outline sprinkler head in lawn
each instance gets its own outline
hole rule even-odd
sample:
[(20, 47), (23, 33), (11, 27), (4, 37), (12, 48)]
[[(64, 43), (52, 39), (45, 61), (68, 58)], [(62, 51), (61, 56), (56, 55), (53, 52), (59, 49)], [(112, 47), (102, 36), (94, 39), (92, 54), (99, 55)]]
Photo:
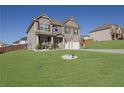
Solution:
[(67, 60), (71, 60), (79, 58), (75, 55), (73, 54), (66, 54), (68, 55), (64, 55), (63, 54), (62, 59)]

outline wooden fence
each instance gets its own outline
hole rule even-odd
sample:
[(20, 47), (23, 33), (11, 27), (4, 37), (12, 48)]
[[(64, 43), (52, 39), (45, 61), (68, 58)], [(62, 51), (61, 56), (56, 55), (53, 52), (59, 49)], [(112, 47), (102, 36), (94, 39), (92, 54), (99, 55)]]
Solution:
[(93, 39), (88, 39), (84, 40), (82, 39), (80, 43), (82, 47), (84, 43), (86, 45), (92, 43), (93, 43)]
[(19, 50), (23, 49), (27, 49), (27, 44), (19, 44), (17, 45), (11, 45), (3, 47), (0, 47), (0, 53), (3, 53), (11, 51)]

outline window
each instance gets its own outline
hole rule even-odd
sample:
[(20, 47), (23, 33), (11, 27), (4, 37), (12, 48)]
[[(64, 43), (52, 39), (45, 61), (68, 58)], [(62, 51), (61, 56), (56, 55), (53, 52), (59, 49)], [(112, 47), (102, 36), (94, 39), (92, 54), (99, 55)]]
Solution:
[(58, 32), (58, 30), (59, 29), (55, 28), (55, 31)]
[(65, 32), (66, 34), (70, 34), (70, 31), (69, 27), (65, 27)]
[(59, 30), (59, 27), (53, 27), (53, 31), (56, 32), (60, 31)]
[(70, 33), (73, 33), (73, 28), (70, 28)]
[(39, 30), (46, 31), (50, 31), (49, 26), (50, 25), (46, 24), (40, 23), (40, 24)]
[(76, 29), (74, 29), (73, 32), (74, 35), (78, 35), (78, 30)]
[(39, 39), (39, 43), (42, 45), (48, 45), (48, 38), (44, 37), (40, 37)]

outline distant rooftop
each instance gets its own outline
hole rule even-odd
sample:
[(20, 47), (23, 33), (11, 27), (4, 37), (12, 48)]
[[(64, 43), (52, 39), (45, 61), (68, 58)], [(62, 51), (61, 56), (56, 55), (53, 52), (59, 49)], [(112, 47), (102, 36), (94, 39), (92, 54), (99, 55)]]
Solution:
[(28, 37), (22, 37), (22, 38), (12, 43), (14, 44), (19, 43), (19, 41), (25, 40), (26, 42), (27, 38)]
[(0, 41), (0, 45), (9, 45), (5, 43), (1, 41)]
[(119, 26), (115, 24), (105, 24), (103, 25), (98, 27), (92, 31), (90, 33), (102, 30), (111, 28), (113, 26), (111, 25)]

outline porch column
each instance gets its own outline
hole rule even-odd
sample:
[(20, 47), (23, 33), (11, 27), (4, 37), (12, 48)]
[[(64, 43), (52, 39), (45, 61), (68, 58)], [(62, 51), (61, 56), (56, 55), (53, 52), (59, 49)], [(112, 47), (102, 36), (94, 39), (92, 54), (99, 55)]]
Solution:
[(116, 34), (114, 32), (114, 40), (118, 40), (116, 38)]
[(53, 36), (51, 36), (51, 43), (53, 46)]
[(65, 38), (63, 36), (63, 48), (65, 48)]
[(65, 44), (65, 38), (63, 36), (63, 44)]
[(38, 46), (39, 42), (39, 36), (37, 34), (36, 39), (36, 43)]
[(50, 25), (50, 31), (52, 34), (52, 28), (53, 30), (51, 23)]

